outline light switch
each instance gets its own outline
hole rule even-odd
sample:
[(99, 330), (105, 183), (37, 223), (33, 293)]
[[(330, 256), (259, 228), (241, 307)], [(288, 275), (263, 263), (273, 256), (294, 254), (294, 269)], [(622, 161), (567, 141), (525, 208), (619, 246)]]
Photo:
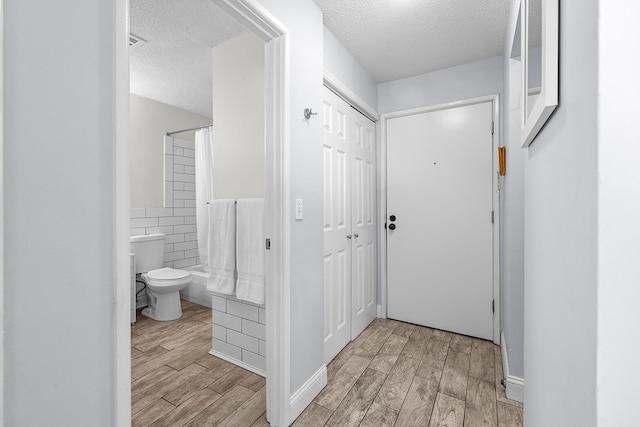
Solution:
[(303, 199), (296, 199), (295, 202), (295, 219), (298, 220), (302, 220), (303, 218)]

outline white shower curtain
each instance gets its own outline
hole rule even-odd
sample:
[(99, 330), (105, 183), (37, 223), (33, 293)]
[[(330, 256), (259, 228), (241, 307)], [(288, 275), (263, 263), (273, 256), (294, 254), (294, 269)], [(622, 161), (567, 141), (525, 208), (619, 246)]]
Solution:
[(213, 199), (213, 152), (212, 147), (213, 141), (212, 128), (208, 127), (197, 131), (195, 135), (196, 187), (196, 215), (197, 241), (201, 265), (205, 271), (208, 271), (207, 267), (208, 263), (208, 251), (207, 246), (209, 231), (209, 223), (207, 202)]

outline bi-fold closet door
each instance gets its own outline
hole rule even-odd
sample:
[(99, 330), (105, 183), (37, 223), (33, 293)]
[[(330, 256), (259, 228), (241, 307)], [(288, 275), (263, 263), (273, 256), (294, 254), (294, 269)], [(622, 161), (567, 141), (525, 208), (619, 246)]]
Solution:
[(325, 362), (329, 362), (377, 316), (376, 291), (376, 209), (375, 124), (330, 90), (325, 88), (323, 113), (324, 141), (324, 254), (325, 314)]

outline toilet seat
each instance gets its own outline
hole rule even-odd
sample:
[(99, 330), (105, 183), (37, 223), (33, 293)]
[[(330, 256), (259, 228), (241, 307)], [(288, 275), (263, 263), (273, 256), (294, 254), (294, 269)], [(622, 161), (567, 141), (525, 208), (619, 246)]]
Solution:
[(167, 281), (183, 279), (189, 277), (190, 273), (184, 270), (169, 268), (165, 267), (160, 269), (152, 270), (147, 273), (147, 277), (152, 280), (157, 281)]

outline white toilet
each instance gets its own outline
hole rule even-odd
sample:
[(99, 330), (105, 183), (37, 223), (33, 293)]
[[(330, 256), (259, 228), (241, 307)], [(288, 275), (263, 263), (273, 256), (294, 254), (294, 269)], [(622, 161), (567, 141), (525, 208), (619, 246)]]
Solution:
[(152, 319), (160, 321), (167, 321), (179, 319), (182, 315), (179, 291), (187, 286), (191, 281), (191, 276), (187, 271), (170, 268), (163, 268), (164, 246), (164, 234), (145, 235), (131, 236), (131, 251), (135, 256), (135, 273), (141, 273), (141, 278), (146, 285), (146, 291), (148, 299), (148, 307), (141, 311), (143, 315)]

